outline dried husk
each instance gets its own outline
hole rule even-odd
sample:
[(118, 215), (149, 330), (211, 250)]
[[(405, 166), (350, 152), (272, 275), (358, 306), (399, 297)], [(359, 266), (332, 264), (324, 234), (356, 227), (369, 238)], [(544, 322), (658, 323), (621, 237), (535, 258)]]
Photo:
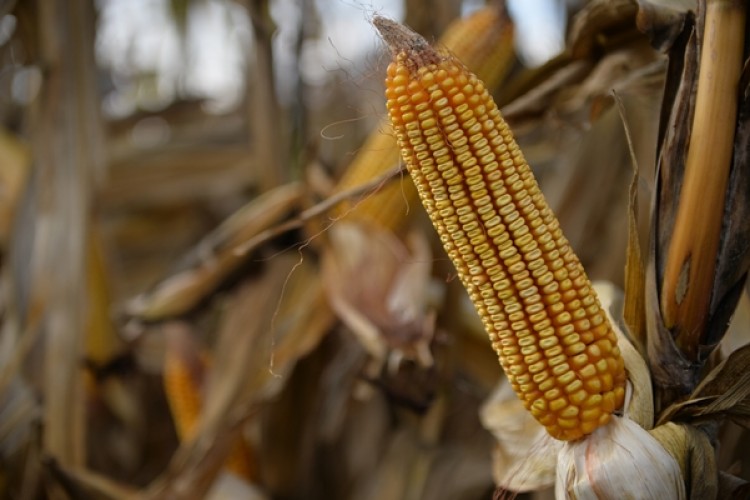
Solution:
[(687, 495), (691, 499), (709, 499), (717, 497), (718, 487), (718, 472), (713, 448), (706, 434), (693, 426), (669, 422), (652, 429), (650, 433), (678, 463), (683, 477)]
[(614, 416), (608, 425), (599, 428), (587, 438), (566, 444), (560, 452), (555, 490), (557, 499), (597, 500), (603, 498), (613, 498), (646, 500), (679, 499), (687, 498), (682, 474), (677, 461), (645, 430), (632, 420)]
[(409, 247), (389, 231), (370, 225), (341, 221), (329, 230), (330, 246), (323, 259), (324, 280), (331, 306), (340, 318), (351, 330), (379, 366), (389, 363), (396, 369), (401, 359), (414, 360), (421, 366), (429, 368), (433, 363), (430, 347), (434, 332), (434, 317), (430, 298), (436, 288), (431, 277), (432, 262), (430, 249), (424, 237), (418, 233), (411, 233), (406, 239)]
[(497, 441), (492, 455), (493, 463), (493, 477), (497, 486), (508, 491), (519, 492), (534, 491), (554, 485), (557, 456), (564, 444), (550, 437), (545, 428), (534, 419), (517, 396), (506, 379), (503, 379), (490, 397), (481, 408), (480, 417), (484, 427), (493, 433)]

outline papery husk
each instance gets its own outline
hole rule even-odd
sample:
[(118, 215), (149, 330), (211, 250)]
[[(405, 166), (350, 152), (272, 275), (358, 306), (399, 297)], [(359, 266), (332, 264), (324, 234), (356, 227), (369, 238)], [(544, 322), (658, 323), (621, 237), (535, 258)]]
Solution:
[(677, 460), (653, 437), (635, 422), (626, 417), (613, 416), (609, 424), (599, 428), (586, 438), (565, 444), (558, 457), (557, 479), (555, 492), (557, 499), (597, 500), (607, 498), (648, 500), (687, 499), (682, 472)]
[(618, 346), (624, 359), (629, 381), (626, 394), (625, 409), (625, 415), (645, 429), (651, 429), (654, 424), (654, 415), (653, 396), (650, 371), (645, 361), (634, 344), (622, 319), (623, 299), (623, 294), (618, 288), (608, 282), (596, 282), (592, 284), (598, 296), (603, 309), (606, 313), (618, 338)]
[(610, 423), (581, 440), (564, 444), (558, 456), (556, 484), (556, 498), (596, 499), (605, 498), (661, 499), (674, 498), (686, 498), (683, 474), (678, 462), (646, 429), (652, 429), (654, 422), (653, 398), (650, 373), (645, 361), (639, 353), (622, 322), (622, 292), (609, 283), (598, 282), (593, 285), (618, 337), (618, 346), (623, 356), (628, 374), (628, 385), (623, 417), (614, 415)]
[(421, 366), (429, 368), (433, 363), (430, 347), (434, 329), (434, 314), (430, 312), (430, 296), (433, 289), (431, 276), (432, 262), (429, 246), (422, 235), (411, 233), (407, 239), (408, 247), (391, 232), (374, 226), (341, 221), (329, 230), (330, 247), (323, 260), (324, 281), (331, 306), (339, 317), (350, 329), (380, 367), (389, 361), (394, 369), (402, 358), (414, 360)]
[(506, 379), (503, 379), (493, 393), (480, 409), (480, 419), (484, 427), (494, 434), (497, 440), (493, 455), (493, 475), (496, 485), (503, 489), (515, 492), (524, 492), (533, 491), (552, 486), (555, 480), (555, 472), (557, 456), (564, 442), (553, 439), (525, 408)]

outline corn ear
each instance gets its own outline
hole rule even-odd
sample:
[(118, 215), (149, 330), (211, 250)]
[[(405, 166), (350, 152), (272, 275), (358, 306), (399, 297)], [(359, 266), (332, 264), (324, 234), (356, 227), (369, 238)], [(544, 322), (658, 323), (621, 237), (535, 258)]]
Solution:
[[(491, 86), (497, 85), (506, 74), (513, 59), (513, 23), (499, 6), (488, 6), (465, 18), (457, 20), (449, 26), (440, 41), (440, 45), (453, 52)], [(382, 228), (397, 231), (405, 220), (409, 208), (419, 200), (414, 186), (407, 182), (396, 182), (384, 186), (374, 195), (353, 205), (344, 205), (340, 214), (346, 213), (353, 220), (368, 221)], [(399, 164), (399, 150), (387, 119), (368, 138), (340, 181), (337, 190), (342, 191), (364, 184)]]
[(422, 201), (483, 322), (513, 389), (533, 416), (558, 440), (576, 440), (609, 422), (612, 413), (622, 405), (626, 378), (623, 359), (617, 346), (617, 338), (580, 263), (560, 229), (558, 221), (548, 207), (530, 169), (485, 85), (449, 52), (433, 49), (423, 38), (395, 22), (379, 17), (373, 21), (394, 55), (386, 77), (387, 108), (401, 152)]
[[(186, 441), (194, 438), (197, 428), (203, 404), (202, 389), (208, 367), (208, 358), (195, 350), (195, 346), (190, 345), (190, 341), (182, 336), (178, 337), (173, 334), (165, 355), (163, 374), (163, 381), (168, 403), (173, 416), (176, 431), (180, 441)], [(240, 440), (234, 444), (224, 463), (226, 469), (245, 479), (252, 479), (257, 476), (257, 465), (253, 454), (244, 441)]]

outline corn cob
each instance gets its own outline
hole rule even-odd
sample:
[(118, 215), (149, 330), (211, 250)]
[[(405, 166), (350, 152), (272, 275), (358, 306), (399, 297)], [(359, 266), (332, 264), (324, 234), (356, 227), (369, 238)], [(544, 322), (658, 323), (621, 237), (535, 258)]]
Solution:
[(432, 48), (423, 38), (395, 22), (378, 17), (373, 22), (392, 51), (393, 61), (387, 69), (386, 88), (387, 108), (402, 155), (424, 205), (480, 316), (511, 385), (532, 415), (558, 440), (575, 440), (606, 424), (624, 400), (625, 371), (615, 335), (579, 261), (565, 239), (505, 121), (483, 83), (450, 53)]
[[(497, 85), (506, 74), (513, 56), (513, 25), (503, 9), (496, 5), (480, 9), (473, 14), (452, 23), (441, 38), (439, 44), (454, 53), (491, 86)], [(337, 186), (337, 190), (342, 191), (361, 185), (377, 177), (397, 165), (399, 161), (399, 151), (389, 123), (385, 120), (369, 137)], [(407, 208), (419, 199), (412, 183), (393, 183), (383, 187), (374, 195), (358, 203), (351, 216), (354, 220), (369, 221), (380, 227), (396, 231), (406, 218)], [(352, 209), (351, 205), (343, 207), (344, 211)]]
[[(194, 438), (203, 403), (201, 389), (208, 365), (206, 357), (192, 351), (186, 346), (175, 346), (167, 349), (164, 363), (163, 380), (168, 403), (173, 416), (176, 432), (181, 442)], [(244, 441), (240, 440), (234, 444), (224, 463), (224, 467), (228, 470), (243, 478), (250, 479), (257, 477), (257, 467), (253, 454)]]

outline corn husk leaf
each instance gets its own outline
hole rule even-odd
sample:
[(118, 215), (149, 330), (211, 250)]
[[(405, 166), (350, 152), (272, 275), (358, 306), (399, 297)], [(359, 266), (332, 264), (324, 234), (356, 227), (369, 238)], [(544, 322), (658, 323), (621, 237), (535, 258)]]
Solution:
[(638, 227), (639, 213), (639, 203), (638, 190), (640, 178), (639, 165), (632, 145), (632, 141), (623, 102), (616, 94), (615, 97), (623, 124), (624, 130), (630, 147), (633, 164), (633, 176), (629, 188), (627, 217), (628, 221), (628, 239), (626, 252), (625, 267), (623, 320), (640, 352), (644, 354), (646, 338), (645, 321), (645, 299), (644, 295), (645, 283), (645, 268), (643, 260)]
[(585, 439), (566, 443), (559, 455), (555, 493), (558, 499), (596, 500), (602, 498), (643, 499), (687, 499), (682, 473), (677, 461), (645, 430), (632, 420), (614, 416), (608, 425), (599, 428)]
[(324, 278), (331, 305), (343, 322), (348, 326), (377, 363), (381, 366), (390, 360), (396, 367), (402, 358), (417, 361), (421, 366), (428, 367), (433, 363), (430, 347), (434, 332), (434, 315), (430, 313), (431, 253), (428, 245), (422, 234), (412, 233), (408, 238), (409, 248), (387, 230), (346, 222), (340, 222), (329, 231), (331, 245), (323, 260)]
[(622, 318), (624, 298), (623, 293), (610, 283), (602, 282), (594, 282), (593, 286), (618, 338), (618, 346), (623, 357), (629, 380), (625, 405), (625, 414), (627, 418), (634, 421), (643, 428), (648, 430), (654, 426), (654, 417), (653, 396), (650, 372), (647, 364), (625, 326)]
[(307, 287), (314, 273), (307, 261), (300, 262), (292, 256), (281, 255), (268, 262), (261, 276), (244, 284), (238, 291), (233, 306), (229, 307), (218, 337), (213, 367), (207, 381), (205, 401), (194, 439), (185, 442), (176, 453), (168, 470), (159, 481), (151, 485), (146, 493), (148, 497), (161, 497), (172, 494), (207, 494), (243, 425), (257, 410), (258, 403), (277, 394), (284, 386), (287, 375), (297, 361), (315, 347), (329, 327), (328, 317), (317, 318), (308, 314), (308, 308), (286, 309), (298, 303), (299, 296), (311, 292)]
[(653, 47), (665, 53), (673, 45), (682, 32), (687, 14), (687, 11), (691, 9), (695, 10), (695, 2), (691, 0), (685, 2), (693, 5), (677, 5), (679, 2), (671, 2), (672, 5), (664, 5), (669, 2), (645, 0), (638, 0), (638, 7), (637, 24), (640, 30), (648, 35)]
[[(646, 317), (648, 336), (648, 357), (654, 384), (657, 391), (656, 411), (662, 406), (660, 392), (683, 394), (689, 392), (696, 383), (696, 373), (677, 347), (671, 334), (665, 326), (659, 307), (657, 249), (666, 247), (668, 241), (663, 235), (670, 230), (676, 205), (675, 174), (681, 164), (677, 156), (686, 150), (688, 141), (688, 128), (678, 124), (689, 123), (693, 104), (693, 90), (697, 79), (697, 67), (695, 21), (689, 14), (684, 21), (684, 26), (680, 34), (670, 46), (666, 81), (659, 128), (659, 174), (655, 195), (652, 229), (646, 265)], [(662, 184), (670, 189), (661, 189)]]
[(493, 475), (497, 486), (505, 490), (516, 492), (533, 491), (552, 486), (555, 480), (555, 471), (558, 453), (562, 447), (562, 442), (552, 439), (544, 428), (528, 412), (507, 381), (503, 379), (490, 397), (481, 408), (480, 417), (483, 426), (493, 434), (497, 441), (492, 455), (493, 461)]
[(595, 0), (588, 3), (574, 19), (568, 37), (567, 46), (574, 58), (580, 58), (590, 54), (595, 46), (606, 44), (608, 36), (624, 29), (633, 29), (637, 6), (632, 0)]

